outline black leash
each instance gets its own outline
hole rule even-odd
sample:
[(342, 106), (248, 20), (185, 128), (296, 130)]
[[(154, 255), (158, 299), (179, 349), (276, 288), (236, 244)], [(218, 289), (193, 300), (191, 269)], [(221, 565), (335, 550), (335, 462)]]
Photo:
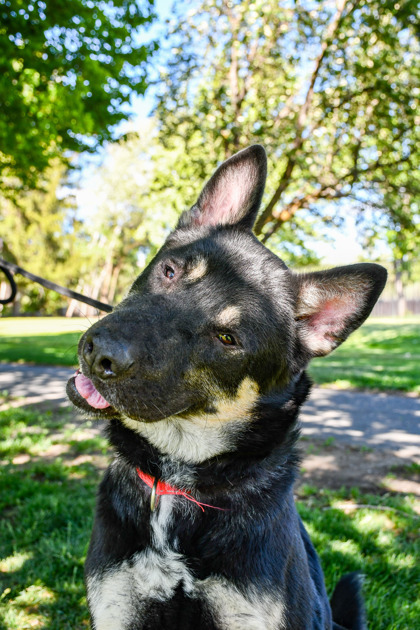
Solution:
[(107, 312), (111, 312), (114, 307), (66, 288), (31, 273), (13, 263), (8, 262), (1, 258), (0, 259), (0, 270), (3, 271), (10, 285), (11, 293), (6, 299), (0, 299), (0, 304), (7, 304), (13, 302), (16, 296), (17, 290), (14, 274), (19, 274), (37, 283), (50, 290), (52, 290), (64, 296), (69, 297), (78, 301), (83, 302), (100, 310)]

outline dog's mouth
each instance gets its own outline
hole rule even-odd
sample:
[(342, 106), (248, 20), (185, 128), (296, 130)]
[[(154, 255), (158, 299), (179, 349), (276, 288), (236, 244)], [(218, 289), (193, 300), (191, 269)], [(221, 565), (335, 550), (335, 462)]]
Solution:
[(79, 371), (75, 374), (75, 386), (78, 392), (86, 401), (90, 406), (96, 409), (104, 409), (111, 406), (102, 395), (98, 392), (93, 383), (89, 378), (85, 376)]
[[(72, 377), (68, 380), (66, 388), (67, 396), (74, 406), (94, 417), (106, 419), (120, 419), (125, 417), (135, 421), (146, 422), (156, 422), (166, 418), (194, 413), (195, 409), (201, 410), (205, 401), (193, 405), (185, 394), (177, 397), (174, 404), (168, 405), (161, 395), (162, 387), (156, 388), (156, 382), (143, 380), (133, 383), (133, 379), (119, 380), (118, 384), (106, 383), (102, 385), (101, 379), (96, 380), (95, 375), (91, 378), (82, 373), (79, 368)], [(103, 392), (98, 391), (96, 383)]]
[(78, 370), (68, 381), (66, 390), (69, 398), (74, 405), (82, 409), (99, 413), (104, 411), (108, 416), (111, 412), (115, 414), (115, 410), (111, 405), (100, 393), (96, 388), (91, 379), (82, 374), (81, 370)]

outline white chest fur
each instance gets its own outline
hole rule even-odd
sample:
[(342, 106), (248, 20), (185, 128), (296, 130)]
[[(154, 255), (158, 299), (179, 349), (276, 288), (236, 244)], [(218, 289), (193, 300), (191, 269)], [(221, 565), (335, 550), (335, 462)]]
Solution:
[(192, 592), (193, 584), (192, 577), (181, 554), (167, 545), (167, 531), (172, 519), (172, 509), (174, 497), (164, 496), (159, 498), (159, 509), (151, 515), (152, 546), (104, 572), (100, 575), (88, 578), (87, 582), (88, 600), (96, 630), (124, 630), (132, 625), (133, 619), (141, 619), (148, 600), (163, 601), (171, 598), (180, 583), (186, 593)]
[(181, 585), (184, 592), (193, 599), (200, 599), (211, 612), (219, 630), (279, 630), (283, 627), (284, 611), (281, 594), (256, 591), (251, 585), (244, 594), (227, 580), (218, 576), (213, 576), (203, 580), (196, 580), (189, 571), (184, 556), (177, 551), (176, 544), (169, 547), (167, 534), (173, 515), (173, 503), (179, 498), (170, 496), (162, 496), (159, 500), (159, 507), (151, 516), (152, 546), (96, 576), (87, 579), (88, 599), (95, 630), (126, 630), (132, 627), (135, 619), (140, 630), (149, 601), (164, 602), (172, 598), (177, 587)]

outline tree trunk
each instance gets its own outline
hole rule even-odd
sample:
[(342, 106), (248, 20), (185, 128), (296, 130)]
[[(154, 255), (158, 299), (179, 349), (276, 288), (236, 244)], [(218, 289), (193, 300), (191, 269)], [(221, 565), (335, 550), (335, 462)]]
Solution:
[(397, 297), (397, 315), (400, 317), (405, 317), (407, 310), (406, 300), (404, 292), (403, 277), (402, 261), (397, 259), (393, 261), (395, 276), (395, 286)]
[(21, 314), (21, 295), (19, 291), (18, 291), (16, 295), (15, 299), (12, 305), (12, 314), (15, 318), (15, 316), (20, 316)]
[(114, 300), (119, 276), (122, 266), (122, 264), (117, 264), (114, 268), (112, 275), (110, 284), (107, 297), (107, 302), (112, 305), (112, 304)]

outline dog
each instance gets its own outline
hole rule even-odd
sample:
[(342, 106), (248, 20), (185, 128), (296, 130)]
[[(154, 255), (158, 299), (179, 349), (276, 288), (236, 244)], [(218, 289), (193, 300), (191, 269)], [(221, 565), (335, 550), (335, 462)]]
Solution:
[(86, 586), (93, 630), (318, 630), (336, 629), (361, 630), (366, 627), (358, 576), (352, 573), (341, 579), (329, 603), (319, 559), (294, 506), (293, 490), (300, 459), (296, 443), (299, 435), (298, 412), (311, 387), (305, 369), (311, 358), (327, 355), (366, 319), (384, 287), (387, 272), (377, 264), (358, 264), (305, 274), (294, 273), (253, 235), (252, 228), (263, 194), (267, 170), (265, 150), (257, 144), (239, 152), (222, 164), (204, 187), (195, 205), (180, 216), (178, 225), (114, 311), (96, 323), (81, 337), (78, 348), (80, 368), (67, 384), (68, 397), (78, 408), (106, 421), (106, 433), (116, 454), (100, 485), (93, 531), (85, 566)]

